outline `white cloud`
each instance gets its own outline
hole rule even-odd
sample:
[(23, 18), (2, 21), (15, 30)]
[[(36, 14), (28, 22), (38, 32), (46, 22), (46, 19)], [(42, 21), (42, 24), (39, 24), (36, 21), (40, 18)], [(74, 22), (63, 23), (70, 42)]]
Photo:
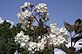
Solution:
[(5, 21), (1, 18), (3, 17), (0, 17), (0, 24), (4, 22)]
[(15, 23), (9, 20), (6, 20), (6, 21), (11, 23), (11, 25), (15, 25), (13, 24)]
[[(14, 24), (15, 23), (9, 20), (6, 20), (6, 21), (11, 23), (11, 28)], [(4, 22), (3, 18), (1, 16), (0, 19), (0, 24)]]

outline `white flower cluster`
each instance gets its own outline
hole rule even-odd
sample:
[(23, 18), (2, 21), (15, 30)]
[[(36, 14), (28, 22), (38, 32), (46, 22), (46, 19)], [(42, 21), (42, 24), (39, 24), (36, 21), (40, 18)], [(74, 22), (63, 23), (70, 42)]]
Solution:
[(28, 17), (29, 19), (32, 15), (33, 10), (32, 12), (31, 9), (32, 4), (28, 2), (25, 2), (23, 6), (21, 6), (21, 12), (17, 14), (18, 18), (19, 18), (19, 22), (23, 24), (22, 25), (21, 27), (24, 29), (27, 29), (24, 27), (29, 27), (28, 23), (29, 25), (31, 22), (29, 24)]
[(28, 44), (29, 38), (30, 40), (29, 35), (24, 35), (23, 31), (22, 31), (16, 35), (15, 38), (15, 42), (16, 42), (20, 43), (20, 47), (25, 47), (25, 46), (27, 42)]
[[(20, 20), (25, 21), (24, 20), (32, 15), (32, 11), (31, 11), (28, 9), (26, 9), (30, 7), (30, 5), (33, 5), (31, 3), (27, 2), (26, 1), (22, 7), (21, 5), (21, 13), (18, 13), (17, 15), (19, 19), (20, 17)], [(23, 23), (21, 21), (19, 22)]]
[(36, 51), (39, 51), (44, 50), (44, 45), (46, 44), (46, 40), (44, 36), (38, 43), (31, 41), (28, 40), (30, 39), (29, 35), (24, 35), (23, 31), (22, 31), (16, 35), (15, 38), (15, 42), (20, 43), (20, 47), (27, 48), (28, 50), (29, 51), (33, 53)]
[(19, 13), (16, 15), (20, 18), (26, 18), (26, 16), (30, 17), (31, 15), (31, 10), (30, 12), (27, 8), (32, 4), (28, 2), (25, 2), (23, 6), (21, 6), (21, 13)]
[(18, 15), (17, 16), (22, 19), (27, 18), (25, 17), (30, 17), (32, 12), (27, 10), (25, 10), (25, 12), (18, 13)]
[(46, 40), (44, 36), (40, 41), (36, 43), (37, 42), (30, 41), (28, 42), (27, 47), (28, 51), (32, 52), (30, 53), (35, 53), (36, 51), (40, 51), (44, 50), (46, 42)]
[(30, 39), (29, 35), (24, 35), (23, 31), (22, 31), (15, 36), (15, 42), (16, 42), (20, 43), (20, 47), (27, 48), (29, 52), (30, 51), (31, 53), (35, 53), (37, 51), (41, 51), (45, 49), (46, 45), (47, 44), (48, 44), (47, 47), (50, 46), (52, 46), (53, 44), (54, 47), (61, 44), (62, 43), (66, 41), (65, 37), (67, 34), (67, 30), (64, 28), (59, 29), (56, 24), (54, 25), (55, 24), (50, 24), (51, 32), (48, 34), (43, 35), (41, 39), (41, 36), (38, 37), (39, 41), (38, 39), (38, 42), (34, 42), (29, 40)]
[[(23, 25), (21, 26), (23, 29), (26, 29), (26, 27), (31, 27), (29, 26), (34, 21), (35, 18), (38, 18), (37, 15), (40, 16), (40, 14), (37, 13), (43, 13), (43, 16), (40, 17), (40, 18), (43, 18), (43, 16), (44, 16), (45, 19), (47, 22), (48, 10), (47, 10), (47, 7), (45, 3), (39, 3), (37, 6), (35, 6), (32, 4), (28, 2), (25, 2), (23, 6), (21, 6), (21, 12), (17, 14), (18, 17), (19, 18), (19, 21)], [(45, 12), (46, 14), (44, 14)], [(43, 21), (44, 21), (44, 18)], [(45, 15), (45, 16), (44, 15)], [(29, 19), (29, 20), (28, 20)]]
[(39, 3), (36, 7), (36, 11), (39, 12), (48, 12), (47, 7), (48, 6), (44, 3)]
[(49, 35), (50, 39), (49, 37), (50, 40), (50, 44), (53, 44), (54, 46), (59, 45), (65, 41), (66, 41), (66, 38), (65, 38), (68, 34), (66, 29), (63, 27), (59, 29), (57, 26), (57, 24), (50, 24), (51, 32)]
[(31, 2), (25, 2), (23, 6), (21, 6), (21, 8), (28, 7), (33, 4), (29, 3)]

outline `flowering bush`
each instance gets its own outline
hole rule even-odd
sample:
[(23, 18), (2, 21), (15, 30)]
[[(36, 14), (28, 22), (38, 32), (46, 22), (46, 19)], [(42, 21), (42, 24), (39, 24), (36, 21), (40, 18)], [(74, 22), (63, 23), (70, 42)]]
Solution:
[[(64, 53), (63, 51), (64, 51), (69, 54), (77, 54), (77, 52), (78, 51), (82, 51), (77, 49), (78, 47), (75, 45), (77, 41), (81, 39), (82, 37), (82, 20), (80, 19), (78, 19), (74, 22), (76, 23), (72, 25), (66, 22), (64, 22), (65, 27), (59, 28), (58, 28), (56, 23), (52, 24), (49, 25), (51, 26), (46, 25), (46, 23), (48, 20), (48, 9), (46, 4), (44, 3), (39, 3), (39, 4), (35, 6), (34, 4), (27, 2), (26, 1), (22, 7), (21, 5), (21, 12), (17, 14), (19, 15), (17, 15), (19, 19), (20, 24), (19, 22), (18, 24), (14, 26), (12, 21), (6, 20), (4, 20), (0, 19), (1, 20), (0, 23), (0, 44), (1, 42), (0, 47), (0, 54), (14, 54), (12, 53), (19, 54), (53, 54), (53, 53), (53, 49), (56, 48), (56, 47), (62, 49), (58, 51), (64, 50), (61, 52)], [(67, 38), (68, 34), (67, 29), (70, 33), (74, 32), (73, 35), (74, 33), (73, 37), (71, 34), (71, 42), (68, 42), (68, 44), (63, 43), (66, 42), (67, 42)], [(36, 25), (32, 24), (36, 21), (37, 21), (38, 25)], [(68, 46), (70, 48), (67, 48), (67, 45), (70, 45), (70, 47)], [(59, 52), (55, 52), (54, 50), (55, 53), (57, 53)], [(57, 51), (57, 49), (55, 50)], [(74, 50), (78, 50), (76, 51)]]
[(28, 49), (28, 51), (32, 52), (33, 53), (37, 51), (42, 51), (46, 48), (44, 47), (48, 47), (52, 46), (56, 47), (56, 45), (59, 45), (63, 43), (64, 42), (66, 42), (65, 36), (67, 36), (67, 30), (64, 28), (59, 29), (57, 26), (58, 25), (50, 24), (50, 33), (46, 34), (43, 35), (41, 39), (41, 36), (38, 36), (38, 40), (39, 38), (38, 42), (36, 42), (30, 41), (30, 36), (28, 35), (24, 35), (24, 32), (22, 31), (15, 36), (15, 41), (19, 43), (20, 43), (20, 47), (22, 47)]
[[(56, 23), (54, 24), (50, 24), (50, 26), (48, 26), (44, 23), (48, 20), (48, 12), (47, 5), (44, 3), (39, 3), (39, 4), (35, 6), (32, 4), (27, 2), (26, 1), (22, 7), (21, 5), (21, 13), (18, 13), (18, 15), (20, 22), (22, 25), (21, 27), (26, 30), (24, 31), (26, 32), (22, 31), (19, 32), (21, 33), (17, 33), (16, 37), (15, 35), (15, 42), (20, 43), (20, 47), (26, 49), (31, 53), (42, 52), (46, 50), (44, 49), (50, 49), (52, 47), (56, 47), (56, 46), (61, 44), (65, 42), (66, 42), (66, 38), (68, 33), (67, 34), (67, 30), (63, 27), (59, 29), (60, 28), (58, 28)], [(38, 25), (36, 26), (33, 25), (33, 22), (36, 20), (38, 23)]]

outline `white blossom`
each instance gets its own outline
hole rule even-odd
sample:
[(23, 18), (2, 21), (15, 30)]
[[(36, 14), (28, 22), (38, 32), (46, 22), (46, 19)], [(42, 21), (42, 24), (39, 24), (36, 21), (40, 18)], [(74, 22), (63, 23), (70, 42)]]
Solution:
[(21, 43), (21, 47), (22, 46), (26, 45), (24, 44), (27, 43), (29, 39), (30, 39), (28, 35), (24, 35), (23, 31), (22, 31), (15, 36), (15, 42)]
[(25, 10), (26, 16), (30, 17), (32, 13), (31, 11)]
[(47, 7), (48, 6), (44, 3), (39, 3), (36, 7), (36, 11), (39, 12), (48, 12)]
[(30, 6), (32, 4), (29, 2), (25, 2), (24, 5), (26, 7)]
[(24, 47), (26, 45), (23, 41), (21, 44), (20, 42), (20, 47)]
[(52, 24), (50, 24), (51, 32), (52, 33), (59, 34), (60, 32), (59, 33), (59, 28), (58, 28), (56, 23)]

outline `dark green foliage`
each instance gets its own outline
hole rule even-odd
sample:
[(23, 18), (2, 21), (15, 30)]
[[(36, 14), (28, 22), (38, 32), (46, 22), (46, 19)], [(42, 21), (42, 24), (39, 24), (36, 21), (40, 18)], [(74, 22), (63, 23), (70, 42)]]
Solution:
[(14, 42), (14, 38), (17, 33), (21, 31), (22, 30), (24, 29), (21, 29), (21, 28), (19, 24), (15, 25), (17, 26), (12, 26), (12, 28), (10, 28), (11, 24), (8, 22), (4, 21), (4, 22), (0, 24), (0, 54), (13, 54), (16, 48), (16, 43)]
[(77, 33), (77, 34), (82, 32), (82, 20), (81, 19), (77, 19), (75, 22), (75, 33)]

